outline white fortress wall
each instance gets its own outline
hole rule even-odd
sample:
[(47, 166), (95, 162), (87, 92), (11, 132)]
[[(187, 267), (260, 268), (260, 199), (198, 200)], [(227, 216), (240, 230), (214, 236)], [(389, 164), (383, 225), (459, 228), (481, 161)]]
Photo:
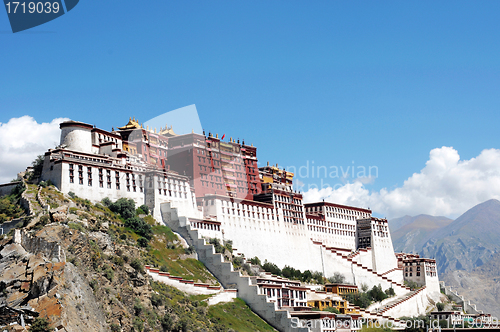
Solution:
[(373, 239), (372, 251), (372, 255), (374, 264), (374, 269), (380, 273), (384, 273), (388, 271), (397, 267), (397, 260), (393, 248), (392, 243), (389, 237), (382, 238), (375, 235)]
[(323, 250), (323, 257), (325, 269), (325, 275), (328, 277), (332, 276), (336, 273), (341, 273), (345, 278), (346, 283), (354, 284), (356, 278), (353, 273), (354, 271), (351, 263), (346, 259), (342, 258), (321, 246), (322, 245), (316, 245), (313, 247)]
[(276, 210), (251, 205), (241, 204), (241, 211), (245, 210), (245, 216), (233, 214), (232, 203), (224, 200), (215, 200), (214, 205), (205, 206), (206, 212), (211, 215), (217, 214), (217, 220), (221, 222), (224, 239), (233, 240), (233, 247), (248, 258), (257, 256), (263, 262), (267, 260), (282, 268), (286, 265), (303, 270), (321, 271), (321, 259), (319, 249), (312, 253), (310, 249), (310, 239), (306, 235), (306, 226), (284, 222), (281, 209), (275, 214)]
[(439, 277), (438, 277), (437, 273), (436, 276), (426, 276), (425, 281), (427, 283), (425, 283), (428, 295), (434, 300), (438, 300), (441, 294), (440, 291)]
[(186, 217), (198, 218), (202, 217), (201, 213), (197, 208), (194, 202), (192, 193), (188, 182), (173, 176), (165, 175), (167, 176), (155, 175), (152, 179), (147, 181), (147, 186), (152, 186), (149, 191), (154, 199), (152, 200), (153, 208), (152, 214), (158, 222), (162, 220), (162, 216), (160, 207), (162, 203), (170, 202), (173, 209), (176, 208), (179, 214)]
[(366, 249), (361, 249), (357, 252), (359, 253), (353, 257), (353, 261), (357, 262), (368, 268), (373, 269), (374, 269), (373, 264), (373, 253), (370, 247)]

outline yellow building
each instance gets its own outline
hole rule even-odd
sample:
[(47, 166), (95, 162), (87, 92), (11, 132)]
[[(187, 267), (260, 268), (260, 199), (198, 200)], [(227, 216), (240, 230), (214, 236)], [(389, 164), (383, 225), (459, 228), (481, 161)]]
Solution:
[(348, 313), (348, 302), (343, 299), (339, 296), (335, 294), (329, 294), (312, 292), (308, 293), (307, 300), (307, 304), (309, 307), (318, 309), (322, 311), (328, 308), (335, 308), (342, 314)]
[(347, 294), (354, 294), (359, 292), (358, 288), (356, 285), (342, 284), (327, 284), (326, 283), (325, 288), (326, 293), (331, 293), (340, 295), (342, 297)]

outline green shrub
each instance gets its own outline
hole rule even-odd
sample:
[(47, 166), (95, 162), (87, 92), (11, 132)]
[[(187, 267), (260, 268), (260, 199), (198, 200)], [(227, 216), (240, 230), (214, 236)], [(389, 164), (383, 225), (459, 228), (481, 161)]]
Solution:
[(323, 310), (324, 311), (331, 312), (337, 314), (341, 314), (339, 310), (337, 308), (333, 307), (328, 307)]
[(134, 317), (133, 324), (133, 326), (134, 330), (139, 331), (143, 331), (144, 327), (143, 321), (138, 317)]
[(50, 220), (49, 216), (45, 215), (42, 215), (39, 220), (40, 223), (44, 226), (50, 222)]
[(169, 313), (167, 313), (161, 318), (160, 323), (164, 331), (171, 331), (173, 327), (174, 323)]
[(127, 219), (131, 218), (135, 216), (135, 204), (134, 200), (125, 198), (120, 198), (115, 202), (109, 205), (109, 207), (112, 212), (118, 213), (125, 219)]
[(71, 229), (80, 231), (81, 232), (85, 232), (85, 230), (84, 226), (80, 223), (76, 223), (70, 222), (72, 223), (68, 223), (68, 227)]
[(102, 202), (104, 206), (109, 207), (112, 203), (112, 201), (107, 197), (106, 197), (100, 201)]
[(143, 220), (136, 216), (134, 216), (125, 220), (125, 224), (126, 226), (131, 228), (134, 232), (143, 237), (149, 240), (152, 238), (153, 234), (152, 227)]
[(144, 272), (143, 266), (140, 260), (136, 258), (135, 258), (131, 261), (130, 266), (133, 268), (137, 271), (140, 272)]
[(112, 332), (119, 332), (121, 331), (121, 327), (118, 325), (113, 323), (113, 324), (110, 325), (110, 328)]
[(187, 254), (191, 254), (195, 252), (195, 250), (194, 246), (191, 245), (187, 248), (185, 248), (185, 253)]
[(49, 326), (49, 322), (47, 319), (38, 317), (38, 318), (35, 319), (29, 328), (29, 330), (27, 331), (34, 332), (51, 332), (55, 330)]
[(232, 263), (234, 268), (238, 268), (242, 266), (243, 262), (243, 259), (240, 257), (238, 256), (233, 258), (233, 262)]
[(254, 257), (249, 260), (251, 264), (261, 266), (261, 262), (259, 258), (256, 256)]
[(94, 292), (95, 292), (98, 286), (98, 282), (94, 279), (89, 282), (89, 286), (91, 287)]
[(445, 305), (443, 303), (439, 302), (436, 304), (437, 311), (438, 310), (440, 312), (444, 310)]
[(224, 247), (231, 253), (233, 252), (233, 248), (232, 247), (233, 243), (232, 240), (225, 240), (224, 243)]
[(220, 239), (215, 238), (211, 238), (210, 240), (209, 238), (209, 243), (213, 245), (215, 249), (216, 253), (222, 253), (224, 252), (224, 248), (221, 244), (219, 240)]
[(151, 298), (152, 299), (150, 299), (153, 306), (158, 307), (163, 305), (164, 301), (164, 297), (161, 295), (156, 293), (152, 293)]
[(144, 204), (140, 206), (139, 209), (143, 211), (145, 214), (149, 214), (149, 207), (146, 205)]
[(119, 266), (123, 266), (124, 264), (124, 259), (122, 257), (118, 256), (112, 256), (111, 259), (111, 261), (115, 264)]
[(114, 272), (111, 267), (108, 267), (104, 272), (104, 276), (111, 282), (113, 281), (114, 276)]
[(136, 316), (138, 316), (143, 312), (144, 308), (143, 304), (141, 302), (138, 298), (136, 298), (134, 304), (134, 311)]
[(147, 239), (143, 237), (142, 237), (137, 240), (138, 245), (142, 247), (147, 247), (149, 243), (148, 239)]
[(68, 191), (68, 195), (73, 199), (76, 198), (76, 194), (74, 192), (70, 191), (69, 193)]

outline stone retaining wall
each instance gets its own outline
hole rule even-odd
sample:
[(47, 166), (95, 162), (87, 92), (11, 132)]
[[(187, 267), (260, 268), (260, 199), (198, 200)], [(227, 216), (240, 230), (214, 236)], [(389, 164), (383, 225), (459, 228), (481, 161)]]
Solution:
[(463, 296), (459, 295), (457, 291), (453, 291), (451, 286), (446, 286), (444, 281), (440, 281), (440, 287), (443, 292), (453, 301), (458, 304), (462, 306), (464, 311), (468, 314), (483, 314), (483, 310), (478, 310), (475, 304), (471, 304), (470, 300), (465, 300)]
[(35, 255), (41, 253), (49, 260), (56, 262), (66, 262), (66, 256), (64, 251), (58, 243), (54, 242), (50, 242), (42, 238), (38, 237), (34, 237), (30, 235), (30, 234), (23, 230), (16, 229), (14, 233), (14, 242), (22, 245), (25, 250)]

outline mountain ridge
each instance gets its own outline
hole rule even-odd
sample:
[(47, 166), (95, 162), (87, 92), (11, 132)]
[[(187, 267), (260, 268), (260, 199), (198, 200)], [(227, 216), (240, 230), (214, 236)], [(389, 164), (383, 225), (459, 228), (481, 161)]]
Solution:
[(440, 226), (438, 222), (434, 224), (435, 228), (431, 232), (426, 222), (417, 222), (418, 218), (422, 221), (422, 216), (426, 216), (429, 223), (445, 217), (437, 217), (425, 215), (419, 215), (414, 217), (406, 216), (398, 219), (393, 225), (402, 225), (391, 232), (395, 251), (411, 251), (426, 257), (431, 257), (436, 259), (437, 266), (440, 280), (444, 280), (446, 284), (454, 287), (461, 295), (477, 304), (478, 308), (494, 315), (500, 315), (500, 257), (500, 200), (490, 199), (473, 207), (454, 220), (443, 218)]

